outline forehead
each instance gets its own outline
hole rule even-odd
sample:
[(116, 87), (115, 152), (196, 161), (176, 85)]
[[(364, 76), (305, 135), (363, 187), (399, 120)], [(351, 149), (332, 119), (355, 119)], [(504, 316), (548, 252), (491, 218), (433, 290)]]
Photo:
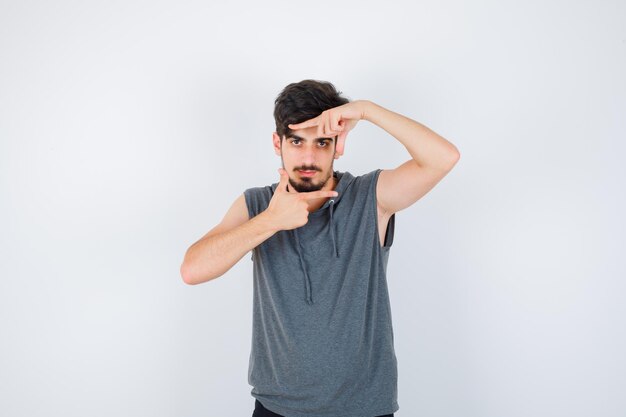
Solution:
[(306, 141), (321, 140), (323, 139), (334, 140), (334, 136), (330, 136), (322, 137), (317, 136), (317, 126), (312, 126), (307, 128), (295, 130), (290, 134), (287, 134), (286, 137), (287, 139), (291, 138), (298, 139)]

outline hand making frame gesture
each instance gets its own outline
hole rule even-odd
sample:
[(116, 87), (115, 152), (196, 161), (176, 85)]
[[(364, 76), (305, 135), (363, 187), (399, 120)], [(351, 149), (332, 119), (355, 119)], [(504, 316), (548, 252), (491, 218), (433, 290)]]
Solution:
[(288, 230), (303, 226), (307, 223), (309, 214), (307, 201), (313, 199), (327, 198), (337, 196), (338, 192), (331, 190), (321, 190), (309, 192), (299, 192), (289, 185), (288, 180), (289, 178), (287, 173), (283, 168), (279, 168), (280, 180), (266, 210), (271, 216), (274, 224), (278, 230)]
[(289, 124), (288, 127), (293, 130), (303, 129), (308, 127), (317, 126), (317, 137), (333, 137), (338, 135), (336, 146), (336, 157), (343, 155), (345, 146), (345, 140), (349, 131), (353, 129), (360, 119), (364, 119), (365, 115), (364, 111), (365, 107), (363, 100), (357, 100), (324, 111), (316, 117), (297, 124)]

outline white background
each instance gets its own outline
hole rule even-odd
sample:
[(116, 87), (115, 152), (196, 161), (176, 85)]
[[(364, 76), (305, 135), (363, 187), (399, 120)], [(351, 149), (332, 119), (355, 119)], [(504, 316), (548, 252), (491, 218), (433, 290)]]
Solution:
[[(351, 100), (368, 99), (427, 125), (457, 146), (462, 157), (451, 173), (415, 205), (398, 213), (388, 272), (399, 373), (398, 417), (622, 416), (626, 407), (625, 260), (626, 5), (618, 1), (437, 1), (421, 2), (316, 2), (2, 1), (0, 13), (0, 414), (13, 417), (58, 416), (251, 416), (253, 403), (247, 376), (252, 317), (252, 263), (248, 254), (223, 277), (194, 287), (183, 283), (179, 270), (186, 248), (214, 226), (243, 189), (277, 182), (280, 160), (272, 151), (273, 100), (286, 84), (308, 78), (330, 81)], [(358, 176), (376, 168), (392, 169), (411, 157), (400, 143), (377, 126), (363, 120), (348, 136), (345, 154), (334, 166)]]

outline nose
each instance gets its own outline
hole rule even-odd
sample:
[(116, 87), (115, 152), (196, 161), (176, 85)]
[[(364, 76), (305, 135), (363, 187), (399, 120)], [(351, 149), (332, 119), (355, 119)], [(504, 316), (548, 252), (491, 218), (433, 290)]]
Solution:
[(302, 165), (307, 166), (314, 166), (316, 165), (315, 161), (316, 159), (316, 151), (315, 147), (312, 146), (308, 146), (303, 148), (301, 156)]

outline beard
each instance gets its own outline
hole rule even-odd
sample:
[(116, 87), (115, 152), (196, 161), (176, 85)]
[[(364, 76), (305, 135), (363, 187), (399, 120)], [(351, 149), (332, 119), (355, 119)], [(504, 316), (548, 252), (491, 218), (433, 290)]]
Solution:
[[(298, 192), (309, 192), (321, 190), (327, 183), (331, 177), (334, 173), (333, 167), (334, 157), (332, 162), (331, 160), (331, 165), (327, 172), (325, 178), (313, 178), (303, 177), (298, 180), (294, 180), (290, 175), (289, 179), (289, 186)], [(294, 171), (301, 169), (315, 170), (319, 173), (323, 171), (316, 167), (304, 167), (300, 166), (295, 168)], [(283, 169), (286, 169), (283, 161), (281, 155), (282, 165)], [(320, 176), (316, 173), (316, 177)]]
[(290, 177), (289, 182), (290, 186), (298, 192), (309, 192), (321, 190), (327, 183), (333, 173), (332, 165), (325, 178), (316, 183), (313, 178), (302, 178), (298, 182)]

